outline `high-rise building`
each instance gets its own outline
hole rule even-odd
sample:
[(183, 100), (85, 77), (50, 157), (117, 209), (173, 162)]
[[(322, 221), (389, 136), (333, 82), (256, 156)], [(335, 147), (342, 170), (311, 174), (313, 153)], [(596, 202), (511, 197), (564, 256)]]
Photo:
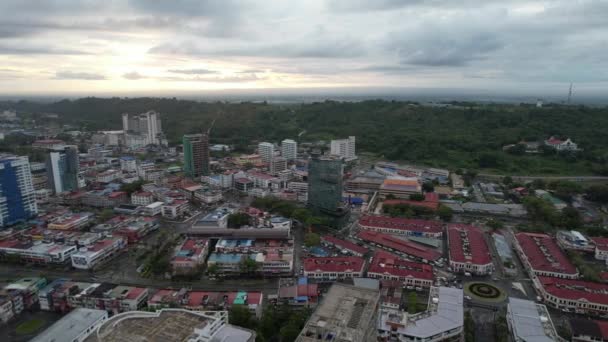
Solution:
[(355, 143), (355, 136), (350, 136), (346, 139), (332, 140), (331, 143), (331, 147), (330, 151), (331, 155), (339, 156), (347, 160), (351, 160), (356, 158)]
[(48, 186), (55, 193), (60, 193), (68, 191), (76, 191), (79, 187), (79, 164), (78, 147), (70, 145), (60, 150), (51, 150), (47, 155), (46, 166)]
[(274, 156), (274, 145), (271, 143), (267, 142), (263, 142), (258, 144), (258, 153), (260, 156), (262, 161), (266, 163), (270, 164)]
[(162, 145), (164, 140), (161, 123), (160, 113), (153, 111), (148, 111), (148, 112), (135, 115), (131, 115), (127, 113), (122, 114), (123, 131), (127, 134), (137, 134), (143, 136), (146, 144), (151, 144)]
[(287, 169), (287, 162), (286, 158), (282, 157), (274, 157), (271, 162), (270, 166), (270, 170), (271, 174), (276, 175), (278, 175), (278, 173)]
[(288, 161), (290, 161), (296, 159), (297, 155), (297, 142), (293, 140), (289, 139), (286, 139), (281, 142), (281, 153), (283, 157), (284, 158)]
[(23, 156), (6, 155), (0, 155), (0, 227), (9, 225), (26, 220), (36, 215), (38, 210), (36, 202), (29, 161), (27, 157)]
[(309, 163), (308, 176), (308, 205), (316, 213), (329, 215), (329, 216), (340, 219), (330, 224), (337, 226), (342, 224), (341, 219), (348, 214), (348, 208), (343, 205), (342, 197), (343, 191), (343, 162), (341, 158), (329, 156), (322, 156), (314, 153)]
[(196, 178), (205, 175), (209, 175), (209, 141), (207, 133), (197, 134), (189, 134), (183, 136), (184, 169), (186, 175), (191, 178)]

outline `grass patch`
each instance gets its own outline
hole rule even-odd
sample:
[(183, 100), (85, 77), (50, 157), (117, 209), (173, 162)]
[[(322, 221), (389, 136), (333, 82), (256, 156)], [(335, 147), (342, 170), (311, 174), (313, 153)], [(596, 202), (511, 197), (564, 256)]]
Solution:
[(31, 319), (31, 320), (24, 322), (20, 324), (16, 327), (16, 334), (19, 335), (30, 335), (35, 333), (39, 330), (44, 326), (46, 322), (42, 319)]

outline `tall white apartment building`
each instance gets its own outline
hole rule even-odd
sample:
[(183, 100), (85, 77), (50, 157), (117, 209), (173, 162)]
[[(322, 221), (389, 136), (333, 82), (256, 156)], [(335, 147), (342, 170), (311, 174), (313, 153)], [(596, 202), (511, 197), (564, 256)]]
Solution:
[(355, 136), (350, 136), (346, 139), (332, 140), (331, 143), (331, 147), (330, 151), (331, 155), (339, 156), (347, 160), (356, 158), (355, 143)]
[(36, 215), (38, 210), (36, 200), (28, 158), (24, 156), (0, 155), (0, 227), (24, 221)]
[(281, 142), (281, 151), (282, 157), (289, 161), (296, 159), (297, 155), (297, 142), (291, 139), (286, 139)]
[(130, 115), (127, 113), (123, 113), (122, 117), (123, 125), (123, 130), (125, 134), (134, 133), (140, 134), (144, 137), (146, 144), (154, 144), (161, 145), (163, 141), (160, 113), (153, 111), (148, 111), (148, 112), (136, 115)]
[(258, 153), (260, 156), (263, 162), (267, 163), (271, 163), (272, 160), (274, 155), (274, 145), (271, 143), (267, 142), (263, 142), (258, 144)]

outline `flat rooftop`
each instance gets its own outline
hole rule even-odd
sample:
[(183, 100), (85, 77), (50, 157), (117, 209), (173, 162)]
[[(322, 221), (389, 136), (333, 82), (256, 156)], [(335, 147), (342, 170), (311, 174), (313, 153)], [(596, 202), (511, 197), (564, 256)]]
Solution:
[(508, 318), (511, 322), (513, 333), (517, 338), (527, 341), (542, 342), (548, 342), (557, 340), (557, 334), (545, 306), (541, 304), (534, 303), (536, 302), (510, 297), (508, 307)]
[(103, 310), (77, 308), (72, 311), (61, 319), (31, 340), (32, 342), (73, 341), (89, 327), (104, 317), (107, 317), (107, 312)]
[(323, 300), (312, 315), (296, 340), (300, 342), (319, 341), (318, 334), (322, 334), (322, 341), (332, 341), (335, 339), (347, 341), (365, 341), (365, 337), (368, 333), (365, 328), (373, 318), (379, 301), (379, 291), (375, 290), (336, 283), (332, 286)]

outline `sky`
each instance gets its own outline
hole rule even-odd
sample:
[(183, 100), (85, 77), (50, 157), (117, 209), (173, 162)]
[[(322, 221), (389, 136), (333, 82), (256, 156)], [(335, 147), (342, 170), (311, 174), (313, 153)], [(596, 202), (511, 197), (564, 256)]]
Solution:
[(608, 0), (563, 0), (541, 1), (507, 0), (320, 0), (293, 1), (271, 0), (250, 1), (246, 0), (103, 0), (1, 0), (0, 5), (0, 94), (126, 94), (164, 91), (170, 93), (243, 89), (363, 88), (435, 88), (492, 90), (496, 92), (565, 93), (572, 81), (577, 92), (605, 93), (608, 80)]

